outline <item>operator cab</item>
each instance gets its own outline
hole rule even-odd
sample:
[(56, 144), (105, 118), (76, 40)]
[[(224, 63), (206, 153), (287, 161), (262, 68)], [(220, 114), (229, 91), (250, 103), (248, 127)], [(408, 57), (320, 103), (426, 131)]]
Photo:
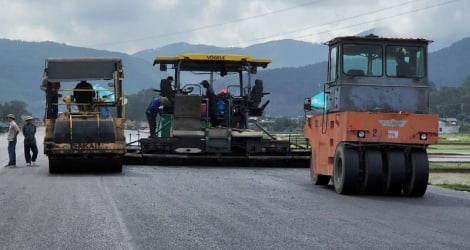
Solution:
[(393, 112), (428, 113), (429, 93), (429, 88), (427, 70), (427, 47), (430, 41), (423, 39), (411, 39), (381, 38), (374, 35), (369, 35), (364, 37), (338, 37), (326, 43), (329, 47), (329, 59), (327, 81), (325, 88), (327, 96), (327, 103), (326, 108), (328, 112), (353, 111)]
[[(252, 87), (252, 82), (251, 75), (257, 73), (257, 67), (265, 68), (271, 61), (270, 59), (258, 58), (254, 58), (245, 55), (225, 54), (198, 54), (188, 53), (175, 56), (159, 56), (155, 58), (154, 64), (160, 64), (160, 71), (174, 70), (175, 88), (176, 97), (174, 101), (180, 100), (186, 102), (178, 104), (174, 103), (164, 108), (164, 113), (174, 115), (183, 109), (187, 109), (187, 100), (194, 99), (194, 105), (199, 105), (199, 101), (190, 96), (200, 96), (200, 109), (206, 113), (206, 119), (202, 118), (204, 120), (209, 121), (208, 112), (211, 108), (215, 110), (215, 114), (216, 118), (212, 119), (214, 125), (231, 128), (247, 128), (248, 117), (253, 116), (261, 116), (265, 105), (260, 106), (263, 96), (268, 93), (263, 93), (263, 84), (261, 80), (255, 80)], [(199, 84), (203, 80), (207, 80), (210, 86), (214, 91), (215, 98), (209, 98), (206, 94), (206, 89)], [(179, 96), (189, 96), (188, 98), (177, 97)], [(162, 89), (162, 96), (166, 95)]]

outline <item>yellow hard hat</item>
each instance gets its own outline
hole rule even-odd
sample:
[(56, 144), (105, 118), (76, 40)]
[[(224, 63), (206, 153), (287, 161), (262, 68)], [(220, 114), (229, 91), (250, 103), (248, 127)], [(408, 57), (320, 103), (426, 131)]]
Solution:
[(67, 95), (67, 96), (62, 97), (63, 102), (68, 105), (70, 105), (72, 102), (72, 97), (71, 95)]
[(162, 105), (165, 105), (169, 103), (169, 101), (167, 97), (161, 97), (161, 101), (160, 99)]
[(14, 114), (8, 114), (6, 117), (8, 118), (15, 119), (15, 118)]

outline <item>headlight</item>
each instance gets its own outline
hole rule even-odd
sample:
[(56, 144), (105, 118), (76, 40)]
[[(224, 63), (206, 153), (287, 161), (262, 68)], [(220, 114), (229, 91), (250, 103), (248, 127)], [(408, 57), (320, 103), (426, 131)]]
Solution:
[(428, 133), (420, 133), (420, 140), (427, 140), (427, 136), (428, 138), (427, 134)]
[(358, 138), (365, 138), (366, 134), (366, 132), (361, 130), (362, 131), (358, 131), (357, 134)]

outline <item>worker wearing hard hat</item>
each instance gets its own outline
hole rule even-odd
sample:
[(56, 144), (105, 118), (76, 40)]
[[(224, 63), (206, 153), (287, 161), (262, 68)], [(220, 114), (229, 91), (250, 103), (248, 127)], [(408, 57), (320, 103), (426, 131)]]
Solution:
[[(38, 154), (38, 150), (35, 135), (36, 131), (36, 127), (33, 123), (33, 117), (27, 115), (24, 119), (27, 123), (23, 126), (22, 130), (24, 137), (24, 150), (25, 158), (27, 166), (35, 166), (36, 164), (35, 162), (37, 158)], [(31, 157), (31, 153), (32, 151), (32, 155)]]
[(19, 127), (18, 126), (15, 121), (15, 116), (12, 114), (8, 114), (6, 117), (9, 123), (9, 129), (7, 138), (8, 142), (8, 146), (9, 160), (8, 164), (4, 167), (16, 167), (16, 150), (17, 136), (20, 131)]

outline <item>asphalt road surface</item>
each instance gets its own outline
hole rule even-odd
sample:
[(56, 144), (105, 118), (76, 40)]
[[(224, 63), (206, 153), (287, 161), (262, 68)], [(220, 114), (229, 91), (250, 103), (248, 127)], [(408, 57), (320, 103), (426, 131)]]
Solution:
[[(46, 159), (40, 148), (39, 167), (25, 167), (21, 135), (17, 148), (18, 168), (0, 168), (0, 249), (7, 249), (470, 249), (470, 194), (430, 186), (424, 198), (365, 196), (344, 196), (336, 194), (332, 187), (317, 187), (310, 184), (309, 169), (246, 168), (242, 167), (204, 167), (125, 166), (122, 174), (90, 173), (84, 172), (49, 176)], [(0, 162), (3, 166), (7, 162), (6, 137), (0, 134)]]

